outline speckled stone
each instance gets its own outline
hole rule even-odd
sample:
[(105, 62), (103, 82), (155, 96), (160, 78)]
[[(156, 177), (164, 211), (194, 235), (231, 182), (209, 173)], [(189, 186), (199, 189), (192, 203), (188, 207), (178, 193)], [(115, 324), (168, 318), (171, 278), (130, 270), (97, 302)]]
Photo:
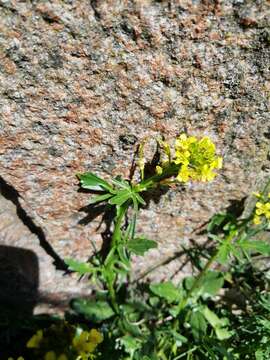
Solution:
[[(151, 264), (171, 256), (192, 237), (192, 231), (209, 219), (214, 212), (226, 208), (232, 200), (240, 200), (255, 188), (257, 178), (269, 175), (269, 143), (270, 135), (269, 104), (270, 76), (269, 72), (270, 54), (269, 2), (265, 0), (173, 0), (169, 1), (129, 0), (80, 0), (30, 1), (0, 0), (0, 161), (2, 178), (19, 192), (22, 207), (36, 224), (42, 229), (48, 241), (61, 258), (72, 256), (85, 260), (92, 251), (91, 241), (100, 246), (103, 226), (99, 227), (100, 216), (90, 225), (83, 225), (81, 221), (87, 214), (78, 211), (88, 202), (88, 194), (77, 192), (78, 186), (75, 174), (79, 172), (92, 171), (108, 178), (113, 174), (128, 176), (134, 151), (141, 138), (158, 136), (173, 137), (183, 131), (200, 136), (207, 135), (211, 137), (224, 158), (224, 167), (219, 177), (210, 184), (190, 184), (184, 189), (171, 190), (157, 203), (153, 202), (141, 213), (139, 231), (159, 241), (159, 250), (151, 252), (146, 260), (141, 258), (136, 259), (137, 268), (141, 271)], [(154, 275), (162, 278), (178, 269), (180, 263), (173, 262)], [(48, 270), (46, 287), (53, 289), (55, 280)], [(17, 246), (27, 246), (18, 237)], [(44, 252), (38, 255), (43, 262)]]

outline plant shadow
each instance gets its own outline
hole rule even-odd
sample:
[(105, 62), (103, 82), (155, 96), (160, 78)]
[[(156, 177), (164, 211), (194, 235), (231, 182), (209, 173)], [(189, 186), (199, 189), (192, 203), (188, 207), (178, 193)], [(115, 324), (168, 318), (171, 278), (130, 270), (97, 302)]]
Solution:
[[(102, 241), (101, 249), (96, 251), (94, 244), (92, 244), (95, 250), (93, 255), (90, 256), (89, 263), (94, 258), (98, 257), (105, 258), (109, 251), (113, 233), (112, 232), (112, 227), (116, 214), (115, 206), (112, 206), (107, 203), (99, 203), (83, 206), (78, 211), (87, 214), (77, 223), (86, 226), (98, 217), (101, 217), (100, 223), (96, 229), (97, 230), (101, 229), (103, 224), (105, 228), (101, 233)], [(161, 185), (155, 188), (149, 189), (146, 193), (140, 193), (146, 205), (139, 205), (143, 209), (149, 209), (151, 202), (158, 204), (162, 196), (166, 194), (171, 188), (167, 185)], [(156, 167), (160, 160), (160, 154), (158, 146), (151, 160), (145, 163), (144, 173), (146, 179), (156, 174)], [(136, 159), (138, 155), (139, 146), (133, 157), (131, 166), (130, 168), (128, 181), (131, 182), (134, 177), (137, 165), (136, 164)], [(79, 187), (78, 192), (94, 195), (100, 195), (100, 192), (81, 188)], [(128, 227), (128, 216), (126, 216), (123, 231)], [(185, 187), (179, 183), (178, 187), (181, 191), (185, 191)]]
[[(189, 246), (181, 246), (181, 250), (177, 251), (171, 256), (159, 262), (138, 276), (133, 282), (137, 282), (148, 276), (151, 273), (157, 270), (161, 267), (169, 264), (173, 261), (183, 259), (175, 272), (170, 275), (169, 280), (171, 280), (181, 272), (186, 265), (190, 264), (193, 273), (201, 271), (206, 261), (212, 256), (216, 249), (214, 240), (209, 236), (207, 225), (211, 223), (213, 216), (209, 220), (202, 224), (193, 231), (189, 240), (190, 244)], [(243, 199), (237, 200), (233, 199), (229, 201), (229, 205), (225, 209), (223, 213), (227, 214), (227, 219), (237, 219), (241, 216), (245, 208), (246, 197), (241, 198)], [(225, 220), (211, 230), (212, 235), (221, 233), (226, 222)], [(197, 238), (201, 236), (206, 236), (205, 241), (199, 242)]]
[(38, 301), (39, 269), (38, 259), (36, 255), (33, 251), (21, 248), (0, 245), (0, 308), (0, 342), (1, 354), (4, 358), (8, 358), (10, 350), (24, 348), (27, 337), (27, 329), (25, 335), (21, 329), (22, 323), (26, 322), (32, 317), (34, 308)]

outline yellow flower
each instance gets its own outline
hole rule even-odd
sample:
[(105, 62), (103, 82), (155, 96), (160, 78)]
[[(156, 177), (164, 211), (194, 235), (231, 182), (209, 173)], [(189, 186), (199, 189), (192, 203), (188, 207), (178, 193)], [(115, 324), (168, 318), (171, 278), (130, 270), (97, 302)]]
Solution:
[(38, 330), (36, 334), (33, 335), (31, 339), (27, 342), (26, 346), (29, 348), (39, 348), (41, 342), (43, 338), (43, 332), (42, 330)]
[(181, 134), (177, 140), (176, 138), (175, 146), (176, 150), (178, 148), (185, 150), (189, 148), (192, 143), (196, 143), (197, 141), (198, 140), (194, 137), (187, 137), (187, 135), (185, 134)]
[(91, 329), (90, 333), (89, 334), (89, 341), (91, 341), (96, 344), (98, 345), (99, 344), (103, 341), (103, 335), (95, 329)]
[(215, 177), (217, 174), (212, 172), (211, 166), (210, 168), (208, 165), (203, 165), (202, 169), (201, 170), (201, 181), (205, 182), (208, 181), (212, 181)]
[(44, 357), (44, 360), (68, 360), (68, 357), (64, 354), (62, 354), (58, 356), (56, 354), (54, 351), (50, 351), (46, 353)]
[(189, 180), (190, 174), (189, 170), (187, 166), (188, 165), (182, 165), (180, 170), (177, 176), (177, 180), (181, 182), (187, 182)]
[(61, 354), (58, 358), (57, 360), (68, 360), (68, 358), (65, 354)]
[(57, 360), (57, 357), (55, 352), (54, 351), (50, 351), (46, 353), (44, 357), (44, 360)]
[(175, 143), (175, 153), (174, 164), (181, 164), (177, 178), (180, 182), (186, 182), (190, 180), (201, 181), (205, 182), (207, 181), (211, 181), (215, 178), (216, 174), (212, 170), (222, 168), (222, 157), (216, 156), (216, 149), (214, 144), (208, 137), (204, 137), (199, 140), (193, 136), (189, 137), (185, 134), (181, 134)]
[(74, 348), (75, 348), (79, 355), (83, 357), (84, 356), (88, 354), (93, 352), (97, 346), (97, 345), (103, 341), (103, 337), (101, 333), (99, 333), (96, 329), (92, 329), (90, 332), (86, 331), (82, 331), (79, 335), (75, 336), (72, 343)]
[(264, 200), (262, 195), (259, 194), (259, 196), (255, 195), (256, 196), (262, 200), (258, 201), (257, 202), (255, 206), (255, 212), (253, 220), (253, 223), (257, 225), (261, 223), (262, 221), (262, 219), (267, 219), (265, 220), (270, 221), (270, 202), (268, 202)]
[(156, 168), (156, 173), (159, 175), (161, 175), (163, 171), (163, 168), (161, 166), (157, 165)]

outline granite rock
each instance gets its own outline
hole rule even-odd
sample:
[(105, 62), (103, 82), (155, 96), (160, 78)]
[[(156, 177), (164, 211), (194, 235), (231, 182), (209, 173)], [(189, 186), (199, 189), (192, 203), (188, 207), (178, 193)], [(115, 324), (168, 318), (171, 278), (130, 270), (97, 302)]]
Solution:
[[(83, 261), (92, 252), (92, 242), (99, 248), (104, 224), (99, 228), (100, 217), (95, 218), (90, 225), (81, 220), (88, 214), (78, 211), (88, 203), (88, 194), (78, 192), (78, 182), (75, 176), (77, 172), (92, 171), (106, 177), (118, 174), (128, 177), (134, 152), (140, 140), (157, 136), (172, 138), (183, 131), (200, 136), (207, 135), (212, 138), (224, 160), (224, 167), (217, 179), (210, 184), (192, 184), (169, 191), (156, 204), (153, 200), (140, 216), (139, 231), (159, 241), (159, 250), (150, 252), (147, 259), (137, 258), (135, 269), (143, 270), (150, 264), (174, 255), (192, 237), (191, 232), (206, 221), (217, 211), (223, 210), (233, 201), (241, 200), (256, 187), (257, 179), (269, 176), (269, 142), (270, 136), (269, 105), (270, 75), (269, 71), (270, 55), (269, 1), (263, 0), (186, 0), (156, 1), (152, 0), (36, 1), (0, 0), (0, 155), (1, 175), (4, 182), (15, 189), (20, 197), (20, 204), (34, 224), (42, 230), (47, 241), (61, 259), (72, 256)], [(152, 276), (163, 278), (179, 269), (179, 261), (174, 261)], [(55, 280), (48, 269), (46, 288), (54, 290)], [(25, 241), (18, 233), (17, 246), (26, 247)], [(40, 250), (39, 256), (42, 260), (47, 255)], [(37, 237), (29, 237), (29, 241), (37, 241)]]

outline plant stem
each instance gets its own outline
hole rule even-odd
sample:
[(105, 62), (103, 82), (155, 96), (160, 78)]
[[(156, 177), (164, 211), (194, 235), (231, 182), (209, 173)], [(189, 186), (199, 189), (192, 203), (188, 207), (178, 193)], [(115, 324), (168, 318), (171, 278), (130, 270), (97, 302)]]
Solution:
[(159, 175), (159, 174), (154, 175), (140, 182), (136, 187), (137, 187), (137, 191), (140, 192), (146, 191), (150, 188), (157, 186), (161, 181), (171, 177), (177, 175), (179, 170), (179, 165), (174, 164), (170, 164), (167, 168), (164, 169), (162, 174)]
[(218, 257), (220, 248), (224, 243), (228, 243), (232, 242), (235, 237), (235, 235), (238, 235), (238, 232), (232, 231), (227, 236), (224, 240), (224, 242), (220, 245), (212, 256), (207, 262), (204, 267), (195, 279), (194, 283), (188, 291), (186, 297), (182, 299), (182, 300), (179, 304), (179, 311), (183, 310), (186, 305), (187, 305), (189, 299), (193, 294), (194, 290), (196, 290), (200, 285), (204, 277), (207, 272), (211, 267)]
[(112, 247), (116, 245), (121, 241), (121, 229), (122, 221), (125, 215), (129, 205), (129, 202), (127, 202), (122, 205), (122, 206), (119, 207), (119, 212), (117, 216), (116, 220), (112, 237), (112, 241), (111, 245)]
[(194, 291), (194, 290), (200, 286), (202, 280), (206, 273), (215, 261), (218, 255), (219, 251), (218, 249), (207, 262), (203, 269), (202, 270), (198, 275), (195, 280), (192, 286), (187, 293), (186, 297), (181, 301), (179, 306), (181, 311), (184, 307), (185, 307), (189, 299), (192, 295)]
[(112, 281), (108, 281), (108, 288), (111, 301), (113, 307), (116, 313), (119, 314), (119, 309), (118, 304), (116, 300), (116, 295), (113, 284), (110, 282)]

